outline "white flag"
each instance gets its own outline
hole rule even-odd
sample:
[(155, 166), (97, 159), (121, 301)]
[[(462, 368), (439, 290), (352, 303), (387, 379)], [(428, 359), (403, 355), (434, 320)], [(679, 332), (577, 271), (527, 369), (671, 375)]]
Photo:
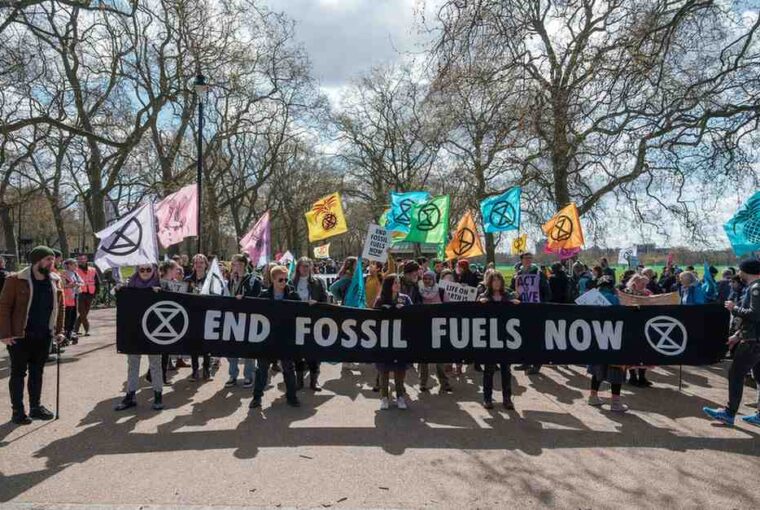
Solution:
[(157, 244), (153, 206), (150, 202), (139, 207), (131, 213), (94, 235), (100, 240), (94, 259), (96, 266), (102, 271), (116, 267), (133, 266), (158, 263), (158, 248)]
[(201, 290), (200, 295), (206, 295), (229, 296), (227, 285), (218, 263), (218, 259), (214, 258)]
[(637, 255), (637, 248), (636, 244), (626, 248), (621, 248), (619, 252), (618, 261), (619, 264), (629, 264), (632, 258), (635, 258)]

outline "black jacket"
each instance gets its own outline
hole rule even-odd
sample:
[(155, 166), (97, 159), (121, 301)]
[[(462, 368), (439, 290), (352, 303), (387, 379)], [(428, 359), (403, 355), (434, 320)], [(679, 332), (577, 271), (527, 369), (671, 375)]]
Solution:
[[(322, 279), (312, 276), (308, 277), (308, 287), (310, 299), (317, 302), (327, 302), (328, 298), (327, 291), (324, 283)], [(297, 294), (297, 287), (295, 281), (291, 280), (289, 284)]]
[(551, 295), (550, 302), (557, 303), (572, 303), (570, 284), (571, 286), (571, 282), (564, 271), (556, 274), (551, 275), (548, 280)]
[[(300, 301), (299, 295), (294, 291), (292, 287), (287, 286), (285, 290), (284, 300), (293, 301)], [(259, 297), (265, 299), (270, 299), (274, 300), (274, 290), (272, 286), (262, 292)]]
[(248, 274), (243, 277), (237, 293), (233, 293), (233, 282), (231, 278), (227, 283), (228, 290), (231, 296), (240, 295), (244, 297), (259, 297), (262, 291), (262, 287), (260, 279), (254, 275)]
[(477, 288), (481, 280), (478, 274), (470, 270), (464, 271), (460, 274), (455, 273), (454, 277), (456, 283), (464, 284), (473, 287)]
[(407, 277), (402, 277), (401, 281), (401, 285), (400, 294), (406, 294), (410, 298), (413, 304), (422, 304), (422, 297), (417, 283), (412, 283), (405, 278)]

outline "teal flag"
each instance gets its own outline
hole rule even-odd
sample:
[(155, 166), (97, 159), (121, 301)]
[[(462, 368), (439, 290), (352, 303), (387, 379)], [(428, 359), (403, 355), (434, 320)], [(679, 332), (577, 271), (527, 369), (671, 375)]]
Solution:
[(729, 221), (723, 226), (731, 245), (736, 255), (741, 256), (754, 251), (760, 249), (760, 191), (752, 195), (752, 197), (744, 203)]
[(441, 244), (448, 241), (450, 197), (447, 195), (433, 197), (430, 201), (415, 205), (412, 211), (410, 229), (405, 239), (408, 242), (414, 242), (436, 244)]
[(410, 229), (412, 209), (415, 205), (429, 200), (430, 194), (424, 191), (411, 191), (413, 192), (395, 193), (391, 193), (391, 205), (390, 210), (387, 215), (385, 226), (386, 230), (408, 233)]
[(480, 203), (480, 207), (484, 230), (487, 233), (494, 233), (515, 230), (519, 230), (520, 224), (520, 211), (521, 187), (517, 186), (509, 189), (505, 193), (487, 198)]
[(292, 258), (289, 263), (288, 268), (288, 278), (291, 282), (295, 274), (296, 265), (295, 258)]
[(356, 264), (353, 275), (342, 304), (346, 306), (358, 308), (365, 308), (365, 293), (364, 278), (362, 266), (362, 259), (359, 257)]

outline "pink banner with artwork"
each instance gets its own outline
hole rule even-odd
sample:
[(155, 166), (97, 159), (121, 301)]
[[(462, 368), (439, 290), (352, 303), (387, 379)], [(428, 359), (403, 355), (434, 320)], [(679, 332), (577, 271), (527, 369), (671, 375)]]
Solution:
[(155, 215), (158, 223), (157, 236), (162, 247), (166, 248), (180, 242), (186, 237), (197, 236), (198, 197), (196, 184), (192, 184), (184, 187), (174, 193), (170, 194), (155, 206)]
[(268, 255), (270, 247), (270, 220), (269, 211), (266, 211), (246, 235), (240, 241), (240, 248), (249, 255), (251, 261), (254, 265), (261, 266), (265, 265), (268, 261)]

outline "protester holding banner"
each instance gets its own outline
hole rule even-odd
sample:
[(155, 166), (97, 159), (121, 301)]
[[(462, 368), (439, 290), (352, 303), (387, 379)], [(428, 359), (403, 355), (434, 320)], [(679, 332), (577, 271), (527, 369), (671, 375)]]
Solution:
[[(551, 299), (551, 291), (546, 276), (537, 265), (533, 264), (533, 254), (529, 252), (525, 252), (520, 255), (520, 261), (515, 267), (515, 274), (512, 279), (509, 287), (516, 292), (521, 303), (536, 303), (549, 302)], [(516, 370), (523, 370), (530, 375), (538, 374), (542, 364), (524, 364), (516, 367)]]
[[(504, 278), (501, 272), (493, 270), (489, 272), (485, 284), (485, 291), (478, 296), (477, 300), (482, 303), (497, 303), (509, 305), (520, 304), (516, 294), (507, 288)], [(483, 389), (483, 406), (487, 409), (493, 409), (493, 379), (496, 368), (496, 363), (486, 363), (483, 368), (483, 377), (482, 381)], [(501, 379), (503, 402), (504, 409), (510, 410), (515, 409), (511, 399), (511, 382), (512, 376), (511, 371), (511, 367), (509, 363), (498, 363)]]
[(551, 297), (551, 302), (563, 304), (572, 303), (571, 281), (568, 277), (564, 267), (561, 263), (557, 262), (551, 265), (551, 274), (548, 279)]
[[(200, 294), (208, 274), (209, 266), (208, 258), (203, 254), (196, 254), (192, 260), (192, 272), (184, 279), (189, 285), (188, 291), (194, 294)], [(212, 379), (211, 374), (211, 356), (208, 354), (203, 354), (203, 379), (207, 381)], [(191, 358), (192, 370), (190, 381), (194, 382), (198, 380), (199, 360), (199, 355), (193, 354)]]
[[(380, 410), (386, 410), (390, 408), (389, 387), (390, 372), (394, 372), (394, 382), (397, 399), (396, 404), (399, 409), (407, 409), (406, 392), (404, 382), (409, 364), (404, 362), (385, 362), (375, 364), (380, 374), (380, 389), (381, 399)], [(397, 274), (391, 273), (384, 277), (380, 295), (375, 304), (374, 308), (382, 310), (387, 309), (399, 308), (412, 305), (412, 301), (410, 297), (400, 292), (401, 288), (401, 280)]]
[(681, 304), (688, 305), (701, 304), (705, 304), (706, 301), (703, 289), (696, 274), (691, 271), (684, 271), (679, 274), (678, 279), (680, 283), (680, 290)]
[[(307, 257), (302, 257), (297, 262), (294, 275), (292, 281), (292, 286), (298, 295), (301, 301), (310, 302), (326, 303), (328, 298), (324, 283), (321, 279), (314, 276), (313, 271), (313, 262)], [(320, 371), (320, 363), (317, 361), (313, 361), (298, 359), (295, 364), (297, 389), (302, 389), (304, 386), (304, 378), (307, 367), (310, 375), (310, 383), (309, 388), (313, 391), (318, 392), (323, 390), (318, 384), (318, 378)]]
[[(438, 304), (449, 301), (443, 289), (436, 282), (436, 275), (434, 271), (428, 270), (423, 273), (422, 279), (419, 283), (419, 292), (422, 300), (422, 304)], [(440, 386), (440, 391), (451, 393), (452, 389), (445, 370), (447, 364), (441, 363), (436, 363), (435, 367)], [(419, 363), (420, 392), (428, 392), (429, 368), (429, 363)]]
[[(64, 339), (62, 334), (64, 322), (63, 292), (59, 275), (52, 272), (55, 256), (53, 251), (45, 246), (39, 246), (30, 251), (29, 258), (31, 265), (7, 277), (0, 298), (0, 341), (7, 346), (10, 359), (9, 387), (12, 407), (12, 422), (19, 425), (31, 423), (31, 419), (50, 420), (55, 416), (40, 403), (42, 388), (44, 366), (48, 356), (52, 339), (60, 344)], [(25, 412), (23, 401), (24, 382), (28, 369), (29, 416)]]
[[(752, 371), (756, 378), (756, 383), (760, 388), (760, 380), (756, 377), (760, 375), (760, 260), (750, 259), (741, 262), (739, 276), (749, 285), (746, 299), (739, 305), (732, 301), (725, 302), (725, 308), (731, 312), (732, 316), (741, 319), (739, 331), (728, 339), (728, 345), (735, 348), (733, 359), (728, 373), (729, 393), (729, 399), (727, 405), (722, 409), (704, 407), (703, 411), (713, 419), (720, 421), (732, 427), (743, 396), (745, 374)], [(760, 425), (760, 407), (755, 414), (742, 417), (743, 421), (756, 425)]]
[(594, 287), (594, 279), (591, 273), (588, 269), (586, 265), (579, 261), (575, 261), (572, 266), (572, 275), (570, 279), (571, 289), (571, 301), (573, 301)]
[[(625, 286), (624, 293), (628, 295), (648, 297), (654, 294), (647, 288), (648, 280), (645, 276), (633, 273), (629, 278), (625, 273), (621, 281), (625, 281)], [(647, 379), (646, 375), (647, 367), (633, 367), (628, 370), (629, 374), (628, 383), (634, 386), (644, 387), (648, 387), (652, 386), (652, 382)]]
[(651, 268), (648, 267), (643, 270), (641, 274), (647, 278), (648, 282), (646, 287), (651, 293), (651, 295), (655, 295), (662, 294), (663, 290), (660, 286), (657, 281), (657, 273)]
[[(244, 254), (236, 254), (232, 256), (230, 264), (230, 273), (227, 282), (228, 290), (230, 295), (238, 299), (259, 297), (261, 293), (261, 281), (254, 275), (247, 273), (247, 260)], [(224, 387), (232, 387), (236, 385), (239, 372), (239, 358), (228, 358), (229, 368), (228, 374), (229, 378)], [(243, 388), (252, 388), (254, 375), (254, 359), (250, 358), (244, 358), (244, 375)]]
[(413, 304), (422, 304), (423, 301), (419, 286), (420, 267), (416, 261), (410, 261), (403, 265), (403, 275), (401, 279), (401, 287), (400, 292), (410, 298)]
[(338, 278), (330, 287), (330, 292), (336, 300), (342, 303), (351, 284), (353, 273), (356, 267), (357, 257), (350, 256), (346, 258), (337, 274)]
[[(125, 396), (115, 408), (117, 412), (137, 406), (135, 398), (139, 383), (141, 354), (127, 354), (127, 388)], [(151, 289), (160, 289), (160, 282), (156, 267), (152, 265), (141, 265), (136, 268), (135, 272), (125, 285), (130, 288)], [(157, 411), (163, 409), (162, 398), (163, 379), (160, 354), (147, 355), (154, 397), (152, 408)]]
[[(271, 287), (265, 290), (259, 297), (276, 301), (288, 300), (293, 301), (300, 301), (299, 295), (288, 284), (288, 271), (287, 267), (277, 265), (272, 268), (270, 272)], [(253, 392), (253, 399), (250, 404), (249, 408), (257, 408), (261, 406), (261, 400), (267, 383), (269, 367), (275, 361), (268, 359), (259, 359), (257, 367)], [(292, 359), (288, 360), (284, 359), (280, 361), (286, 389), (286, 402), (293, 407), (299, 407), (300, 403), (296, 394), (297, 389), (294, 363)]]

